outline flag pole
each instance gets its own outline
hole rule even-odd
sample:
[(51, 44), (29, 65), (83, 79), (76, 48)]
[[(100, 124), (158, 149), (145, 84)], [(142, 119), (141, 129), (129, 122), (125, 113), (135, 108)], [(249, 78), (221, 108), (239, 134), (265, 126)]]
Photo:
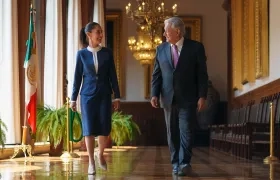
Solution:
[[(15, 156), (16, 157), (20, 150), (22, 150), (26, 159), (27, 156), (26, 155), (26, 150), (30, 158), (31, 156), (32, 158), (32, 153), (31, 155), (32, 150), (32, 146), (28, 144), (27, 143), (28, 128), (27, 125), (28, 114), (27, 105), (25, 101), (24, 121), (24, 126), (21, 127), (23, 128), (22, 135), (22, 141), (21, 145), (19, 145), (15, 146), (13, 155), (11, 157), (12, 160)], [(34, 11), (33, 7), (35, 7), (35, 0), (31, 0), (30, 9), (32, 16), (30, 14), (30, 18), (33, 17), (34, 13)]]
[(25, 107), (24, 120), (24, 126), (21, 127), (23, 128), (22, 135), (22, 145), (26, 145), (27, 143), (27, 134), (28, 136), (27, 132), (28, 134), (27, 119), (28, 114), (27, 110), (26, 105), (25, 103)]
[[(26, 96), (25, 98), (25, 106), (24, 110), (25, 108), (24, 115), (24, 126), (21, 127), (23, 128), (22, 135), (22, 145), (26, 145), (27, 141), (26, 139), (27, 137), (27, 132), (28, 128), (27, 125), (28, 113), (26, 101)], [(32, 11), (32, 12), (29, 13), (33, 13), (33, 6), (35, 7), (35, 1), (31, 0), (30, 1), (30, 11)]]

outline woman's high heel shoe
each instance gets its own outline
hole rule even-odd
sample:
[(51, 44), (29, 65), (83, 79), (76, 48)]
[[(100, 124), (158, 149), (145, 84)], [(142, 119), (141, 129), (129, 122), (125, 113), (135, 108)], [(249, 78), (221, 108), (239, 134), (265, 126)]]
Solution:
[(103, 170), (107, 170), (107, 164), (105, 160), (104, 159), (105, 163), (102, 164), (100, 159), (100, 155), (98, 151), (97, 153), (96, 151), (95, 156), (98, 161), (98, 164), (101, 169)]
[(96, 173), (95, 164), (93, 164), (89, 163), (88, 170), (88, 174), (91, 175), (95, 175)]

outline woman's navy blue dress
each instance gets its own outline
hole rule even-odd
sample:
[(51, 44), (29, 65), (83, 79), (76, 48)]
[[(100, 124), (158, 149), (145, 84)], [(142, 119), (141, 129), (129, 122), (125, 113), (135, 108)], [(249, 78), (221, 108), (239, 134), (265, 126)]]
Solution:
[(71, 100), (76, 101), (80, 89), (81, 109), (82, 120), (83, 134), (85, 136), (100, 136), (98, 135), (109, 136), (111, 129), (112, 98), (112, 91), (114, 94), (114, 98), (120, 98), (120, 95), (116, 72), (113, 55), (111, 50), (107, 48), (103, 47), (98, 51), (96, 53), (98, 62), (98, 68), (97, 73), (94, 64), (94, 59), (96, 56), (93, 55), (94, 51), (95, 50), (89, 47), (78, 51), (77, 56), (72, 95)]

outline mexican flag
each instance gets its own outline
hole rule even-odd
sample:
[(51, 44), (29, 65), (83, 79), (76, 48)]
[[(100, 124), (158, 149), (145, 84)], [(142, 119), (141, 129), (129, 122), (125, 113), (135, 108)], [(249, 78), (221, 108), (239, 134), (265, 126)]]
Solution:
[[(37, 91), (37, 62), (36, 43), (35, 22), (35, 10), (34, 10), (31, 5), (30, 14), (29, 33), (27, 43), (27, 47), (25, 59), (24, 63), (25, 73), (25, 102), (27, 117), (27, 122), (31, 128), (33, 133), (37, 132), (36, 131), (36, 111)], [(26, 126), (26, 121), (25, 124)]]

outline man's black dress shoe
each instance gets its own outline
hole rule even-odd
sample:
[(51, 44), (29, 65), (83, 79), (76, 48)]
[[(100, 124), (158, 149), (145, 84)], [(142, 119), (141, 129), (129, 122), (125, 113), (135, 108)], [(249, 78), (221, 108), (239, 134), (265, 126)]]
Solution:
[(178, 172), (178, 176), (185, 176), (191, 172), (191, 165), (189, 164), (185, 164), (187, 165), (180, 166), (180, 168)]

